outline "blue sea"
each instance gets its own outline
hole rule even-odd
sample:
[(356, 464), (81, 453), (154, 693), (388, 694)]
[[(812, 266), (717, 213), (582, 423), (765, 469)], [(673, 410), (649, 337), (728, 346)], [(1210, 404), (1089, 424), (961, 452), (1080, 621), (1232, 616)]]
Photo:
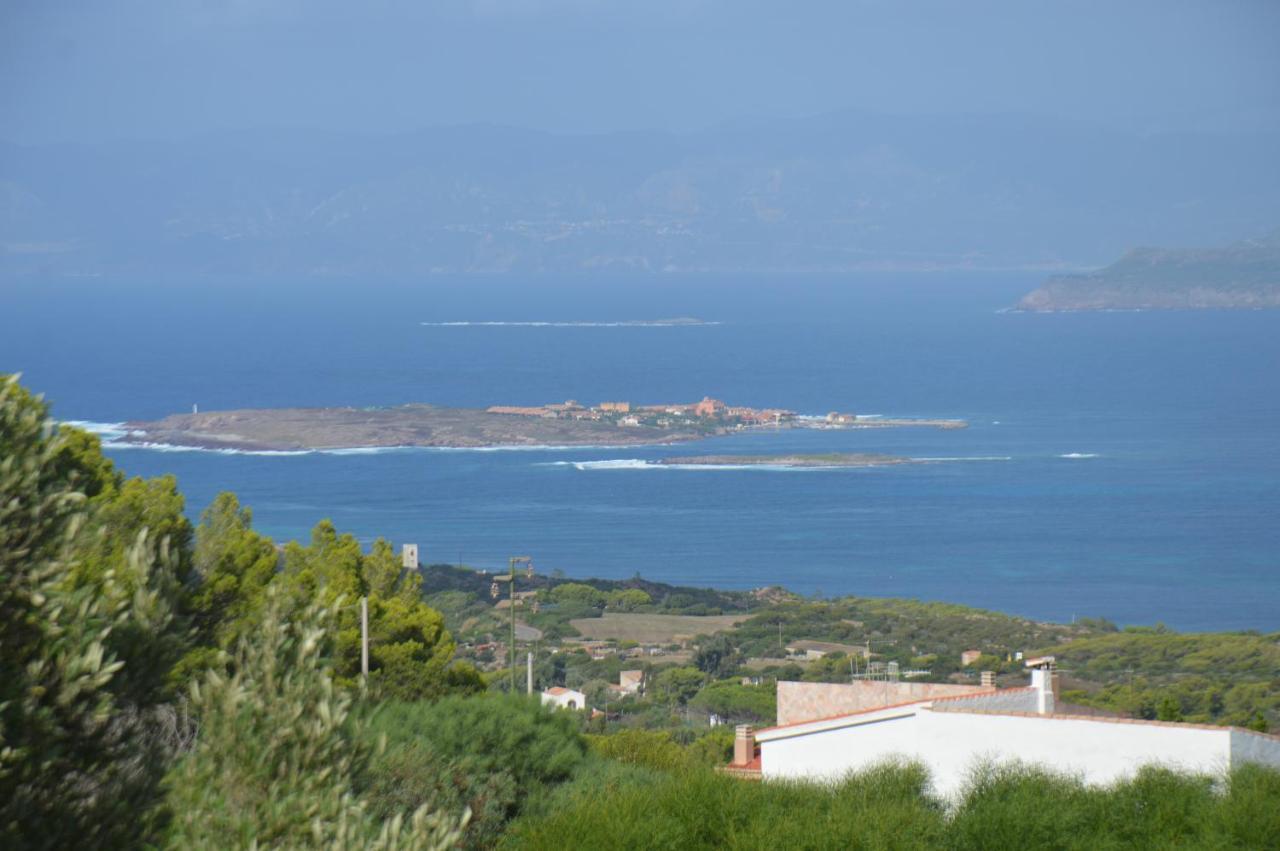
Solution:
[[(176, 473), (194, 519), (218, 491), (234, 490), (253, 508), (256, 527), (278, 539), (303, 538), (325, 516), (365, 541), (418, 542), (425, 561), (496, 567), (513, 554), (532, 555), (539, 570), (737, 588), (779, 584), (808, 594), (900, 596), (965, 603), (1053, 621), (1100, 615), (1124, 624), (1163, 622), (1179, 629), (1280, 629), (1280, 312), (1155, 312), (1031, 315), (998, 312), (1040, 281), (1037, 274), (937, 274), (828, 279), (779, 277), (436, 280), (404, 285), (147, 283), (7, 284), (0, 306), (0, 371), (22, 371), (25, 383), (49, 397), (58, 418), (106, 424), (179, 412), (243, 407), (434, 404), (458, 406), (613, 400), (653, 403), (713, 396), (735, 404), (825, 412), (965, 418), (969, 429), (757, 432), (680, 446), (486, 451), (400, 450), (282, 456), (113, 448), (109, 454), (130, 474)], [(924, 465), (857, 470), (647, 469), (635, 462), (674, 454), (872, 451), (945, 461)], [(691, 327), (440, 325), (447, 322), (615, 322), (691, 315), (718, 323)]]

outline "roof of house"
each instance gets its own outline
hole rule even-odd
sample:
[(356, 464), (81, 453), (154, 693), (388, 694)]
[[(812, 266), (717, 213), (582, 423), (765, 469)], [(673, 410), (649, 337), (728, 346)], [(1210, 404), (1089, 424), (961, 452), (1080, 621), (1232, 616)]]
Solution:
[(559, 686), (554, 686), (547, 689), (545, 693), (556, 696), (573, 693), (573, 690)]
[(1139, 719), (1122, 717), (1057, 713), (1041, 713), (1009, 710), (989, 710), (965, 708), (956, 711), (967, 714), (991, 715), (1052, 720), (1067, 720), (1138, 725), (1244, 733), (1275, 741), (1280, 741), (1280, 735), (1261, 732), (1243, 727), (1190, 722), (1164, 721), (1152, 719)]

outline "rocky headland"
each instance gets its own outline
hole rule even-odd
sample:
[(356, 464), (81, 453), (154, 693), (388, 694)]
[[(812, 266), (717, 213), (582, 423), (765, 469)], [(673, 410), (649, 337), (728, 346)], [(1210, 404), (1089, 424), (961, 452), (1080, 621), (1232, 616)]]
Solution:
[(1192, 250), (1141, 248), (1132, 250), (1115, 263), (1094, 273), (1055, 277), (1022, 298), (1014, 310), (1032, 312), (1179, 309), (1256, 309), (1280, 307), (1280, 230), (1265, 238), (1245, 241), (1219, 248)]

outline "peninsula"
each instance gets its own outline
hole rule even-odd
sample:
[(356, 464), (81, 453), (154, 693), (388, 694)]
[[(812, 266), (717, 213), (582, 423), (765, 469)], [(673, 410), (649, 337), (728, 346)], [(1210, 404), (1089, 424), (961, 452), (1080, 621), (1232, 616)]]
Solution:
[(1280, 307), (1280, 230), (1267, 237), (1239, 242), (1225, 247), (1199, 250), (1135, 249), (1110, 266), (1090, 274), (1055, 277), (1022, 298), (1014, 310), (1031, 312), (1176, 309), (1255, 309)]
[(493, 406), (485, 409), (444, 407), (420, 404), (373, 408), (319, 408), (249, 409), (172, 415), (159, 420), (127, 422), (122, 443), (259, 451), (299, 451), (383, 447), (490, 448), (494, 447), (581, 446), (619, 447), (684, 442), (751, 429), (816, 428), (877, 428), (919, 426), (951, 429), (965, 427), (965, 421), (945, 419), (893, 419), (834, 412), (824, 417), (802, 417), (786, 409), (730, 406), (709, 397), (699, 402), (640, 406), (623, 401), (603, 402), (589, 408), (573, 400), (541, 406)]

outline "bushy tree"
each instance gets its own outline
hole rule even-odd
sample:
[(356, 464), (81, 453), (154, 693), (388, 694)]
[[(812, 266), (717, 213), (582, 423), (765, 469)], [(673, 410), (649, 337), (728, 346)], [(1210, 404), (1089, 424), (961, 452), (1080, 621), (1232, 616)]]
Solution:
[(690, 702), (691, 706), (712, 713), (732, 722), (772, 723), (776, 715), (776, 690), (773, 683), (758, 685), (743, 685), (738, 681), (727, 680), (711, 683), (701, 689)]
[(652, 598), (648, 593), (640, 589), (633, 588), (609, 592), (607, 599), (607, 607), (612, 610), (622, 612), (633, 612), (652, 603)]
[(718, 634), (705, 639), (699, 644), (693, 660), (695, 666), (700, 670), (715, 678), (723, 678), (733, 673), (741, 663), (742, 658), (731, 639), (727, 635)]
[(154, 829), (158, 789), (158, 745), (149, 735), (141, 712), (154, 696), (146, 691), (149, 675), (126, 677), (113, 646), (122, 644), (137, 661), (149, 657), (148, 637), (166, 633), (173, 616), (163, 587), (167, 556), (142, 533), (121, 551), (121, 564), (91, 581), (76, 581), (80, 538), (87, 520), (87, 498), (79, 485), (101, 492), (115, 483), (110, 466), (91, 457), (96, 444), (53, 426), (45, 405), (10, 378), (0, 379), (0, 848), (120, 847), (142, 844)]
[(373, 760), (366, 775), (366, 794), (375, 813), (386, 815), (406, 807), (469, 808), (473, 815), (466, 833), (466, 847), (492, 847), (506, 823), (545, 788), (568, 780), (584, 759), (585, 745), (570, 714), (551, 710), (524, 696), (494, 694), (467, 698), (449, 697), (434, 703), (393, 702), (378, 708), (371, 721), (371, 731), (385, 737), (386, 749)]
[(252, 529), (252, 509), (240, 505), (235, 493), (223, 492), (206, 508), (195, 531), (194, 567), (199, 584), (188, 602), (201, 644), (228, 647), (239, 637), (237, 630), (262, 606), (266, 587), (274, 578), (279, 559), (273, 542)]
[(459, 837), (462, 819), (419, 807), (406, 820), (400, 812), (385, 820), (371, 813), (353, 792), (352, 779), (363, 771), (372, 752), (360, 733), (361, 721), (350, 717), (351, 695), (336, 686), (325, 664), (337, 606), (294, 607), (282, 588), (271, 587), (260, 632), (239, 642), (231, 671), (211, 671), (191, 689), (191, 702), (201, 722), (196, 749), (175, 769), (170, 785), (175, 818), (170, 843), (178, 849), (245, 847), (408, 849), (447, 848)]
[(586, 584), (569, 582), (557, 585), (551, 590), (551, 598), (558, 603), (576, 603), (585, 605), (595, 608), (602, 608), (606, 605), (608, 598), (604, 592)]
[(706, 680), (705, 675), (695, 667), (675, 667), (660, 671), (654, 678), (651, 694), (656, 699), (683, 705), (696, 695)]
[(452, 661), (456, 646), (445, 626), (443, 616), (420, 600), (421, 578), (417, 571), (402, 571), (389, 543), (380, 538), (366, 555), (352, 534), (339, 534), (330, 520), (323, 520), (314, 528), (308, 547), (292, 542), (286, 547), (284, 572), (280, 578), (295, 602), (310, 599), (311, 595), (328, 604), (340, 598), (346, 601), (337, 612), (333, 640), (334, 670), (340, 684), (353, 685), (360, 674), (360, 641), (359, 598), (368, 595), (370, 647), (370, 688), (378, 695), (412, 700), (437, 697), (454, 691), (481, 691), (484, 680), (471, 665)]

